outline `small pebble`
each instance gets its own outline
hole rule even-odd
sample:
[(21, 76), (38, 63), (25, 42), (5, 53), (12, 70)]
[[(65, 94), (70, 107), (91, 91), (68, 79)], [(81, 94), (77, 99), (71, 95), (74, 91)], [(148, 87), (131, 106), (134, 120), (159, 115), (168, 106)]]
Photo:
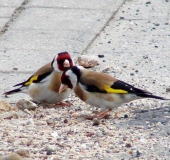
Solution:
[(137, 73), (140, 71), (136, 70), (134, 71)]
[(104, 58), (104, 55), (98, 55), (99, 58)]
[(54, 132), (50, 134), (54, 137), (58, 137), (59, 136), (57, 132), (57, 131)]
[(128, 115), (125, 114), (124, 117), (125, 119), (128, 118)]
[(110, 149), (106, 149), (106, 153), (111, 153), (111, 150)]
[(143, 56), (144, 59), (148, 59), (148, 56)]
[(124, 17), (120, 17), (120, 20), (124, 20), (125, 18)]
[(170, 92), (170, 88), (166, 88), (166, 92)]
[(16, 151), (16, 153), (23, 157), (28, 157), (29, 155), (29, 150), (27, 149), (20, 149)]
[(6, 101), (0, 101), (0, 110), (3, 111), (10, 111), (12, 109), (10, 104)]
[(136, 157), (139, 157), (141, 153), (137, 150), (136, 153)]
[(55, 123), (53, 119), (47, 119), (46, 122), (48, 125), (54, 125)]
[(53, 160), (62, 160), (56, 156), (56, 157), (53, 158)]
[(55, 147), (57, 146), (47, 145), (45, 148), (47, 152), (46, 151), (46, 155), (50, 155), (54, 152), (55, 152), (57, 148)]
[(75, 118), (78, 117), (78, 113), (73, 113), (72, 116), (73, 117)]
[(147, 4), (151, 4), (151, 2), (149, 1), (147, 2), (145, 3)]
[(100, 122), (99, 120), (95, 118), (94, 120), (93, 118), (93, 124), (91, 125), (95, 126), (97, 126), (101, 123)]
[(109, 119), (110, 115), (108, 114), (107, 113), (104, 117), (105, 119)]
[(159, 26), (161, 24), (157, 23), (154, 23), (155, 26)]
[(6, 112), (2, 114), (0, 114), (0, 118), (3, 119), (10, 119), (15, 118), (13, 117), (19, 118), (18, 113), (14, 111), (9, 111), (11, 112)]
[(90, 68), (95, 66), (99, 64), (96, 56), (90, 55), (91, 56), (87, 55), (82, 55), (78, 57), (77, 61), (79, 65), (85, 67), (86, 68)]
[(124, 146), (128, 148), (132, 147), (130, 143), (128, 143)]
[(32, 101), (24, 100), (26, 99), (22, 99), (20, 100), (16, 103), (17, 108), (21, 110), (27, 109), (30, 110), (34, 110), (39, 107), (34, 103)]
[(46, 153), (47, 155), (51, 155), (52, 153), (51, 149), (50, 151), (49, 149)]
[(68, 120), (66, 119), (64, 119), (64, 123), (68, 123)]
[(13, 70), (18, 70), (18, 68), (16, 67), (14, 67)]
[(5, 160), (23, 160), (23, 159), (19, 154), (15, 153), (10, 153), (12, 154), (9, 154)]

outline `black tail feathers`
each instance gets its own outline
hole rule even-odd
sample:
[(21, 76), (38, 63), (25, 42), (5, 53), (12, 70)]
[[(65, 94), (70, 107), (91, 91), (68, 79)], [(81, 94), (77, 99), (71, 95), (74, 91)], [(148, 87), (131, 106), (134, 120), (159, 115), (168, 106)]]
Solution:
[(21, 83), (15, 85), (12, 87), (20, 86), (24, 86), (25, 82), (21, 82)]
[(11, 90), (7, 92), (6, 92), (2, 95), (9, 95), (17, 93), (22, 91), (22, 89), (20, 88), (16, 88), (18, 89)]
[(170, 100), (170, 99), (169, 99), (162, 97), (154, 95), (152, 93), (136, 88), (135, 87), (136, 95), (144, 98), (153, 98), (163, 100)]

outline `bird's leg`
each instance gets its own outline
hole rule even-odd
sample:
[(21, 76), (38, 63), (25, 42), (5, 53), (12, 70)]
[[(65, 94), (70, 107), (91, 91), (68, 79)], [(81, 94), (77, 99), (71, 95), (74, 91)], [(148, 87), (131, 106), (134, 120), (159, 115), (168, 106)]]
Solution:
[(108, 113), (112, 110), (108, 109), (106, 109), (106, 110), (98, 113), (93, 116), (85, 116), (84, 118), (89, 120), (93, 120), (95, 118), (99, 118), (100, 119), (104, 118), (107, 114)]
[(65, 106), (69, 107), (73, 104), (69, 102), (60, 102), (54, 105), (60, 107), (61, 106)]
[(44, 102), (42, 103), (38, 103), (38, 105), (42, 105), (43, 107), (52, 108), (60, 107), (65, 106), (69, 107), (73, 104), (69, 102), (64, 103), (66, 102), (60, 102), (55, 104), (51, 104)]

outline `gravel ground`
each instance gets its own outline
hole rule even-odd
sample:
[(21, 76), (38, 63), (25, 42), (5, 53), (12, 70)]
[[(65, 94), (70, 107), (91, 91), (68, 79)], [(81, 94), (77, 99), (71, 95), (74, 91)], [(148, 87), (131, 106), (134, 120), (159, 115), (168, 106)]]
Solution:
[[(82, 115), (90, 114), (97, 109), (82, 102), (73, 94), (67, 99), (74, 104), (70, 107), (46, 108), (41, 106), (33, 110), (18, 110), (13, 103), (12, 106), (4, 105), (6, 109), (1, 109), (0, 118), (0, 137), (2, 137), (0, 141), (0, 154), (4, 156), (13, 152), (17, 153), (26, 160), (39, 159), (50, 159), (61, 160), (65, 159), (88, 160), (108, 160), (119, 159), (123, 160), (132, 159), (147, 159), (145, 160), (155, 159), (168, 160), (170, 156), (170, 101), (160, 101), (151, 99), (134, 101), (130, 103), (122, 105), (114, 111), (110, 112), (110, 116), (106, 119), (92, 121), (83, 119)], [(128, 1), (123, 5), (115, 16), (108, 24), (104, 31), (97, 37), (93, 43), (89, 45), (86, 55), (93, 55), (97, 57), (100, 54), (104, 55), (104, 58), (98, 58), (100, 64), (92, 69), (105, 72), (111, 74), (120, 79), (141, 88), (146, 89), (158, 95), (166, 97), (170, 97), (170, 93), (166, 92), (170, 86), (169, 82), (170, 76), (170, 56), (169, 52), (170, 48), (170, 2), (163, 0), (159, 0), (161, 8), (155, 1), (143, 1), (136, 0), (132, 1)], [(4, 115), (11, 112), (11, 117)]]

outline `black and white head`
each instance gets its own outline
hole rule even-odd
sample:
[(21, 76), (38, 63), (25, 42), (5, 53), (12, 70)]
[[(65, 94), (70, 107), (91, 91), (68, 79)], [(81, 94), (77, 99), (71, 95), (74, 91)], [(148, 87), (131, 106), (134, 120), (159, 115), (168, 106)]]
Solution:
[(61, 92), (67, 88), (74, 89), (74, 88), (79, 80), (81, 75), (81, 68), (83, 67), (79, 66), (74, 66), (69, 69), (63, 72), (62, 76), (61, 77), (61, 81), (60, 92)]

